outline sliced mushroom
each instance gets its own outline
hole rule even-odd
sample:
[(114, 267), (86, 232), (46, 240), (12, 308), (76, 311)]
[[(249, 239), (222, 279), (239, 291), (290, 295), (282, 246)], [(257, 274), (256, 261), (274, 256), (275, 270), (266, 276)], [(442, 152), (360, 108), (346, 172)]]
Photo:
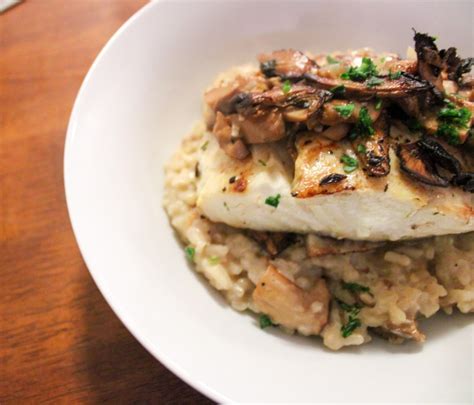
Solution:
[(304, 54), (302, 52), (291, 49), (273, 51), (271, 54), (263, 54), (259, 55), (258, 59), (260, 63), (260, 68), (263, 74), (267, 77), (272, 77), (277, 76), (283, 79), (299, 79), (315, 65), (315, 62), (310, 59)]
[(435, 164), (445, 169), (454, 174), (459, 174), (461, 170), (461, 165), (459, 161), (453, 156), (438, 142), (431, 138), (426, 137), (416, 143), (431, 157)]
[(440, 176), (437, 171), (435, 166), (430, 158), (416, 142), (415, 143), (403, 144), (398, 145), (397, 150), (397, 155), (400, 161), (400, 166), (401, 170), (411, 177), (425, 184), (437, 187), (448, 187), (449, 183), (445, 178)]
[(358, 156), (360, 161), (368, 176), (375, 177), (380, 177), (387, 176), (390, 171), (389, 142), (389, 126), (388, 119), (386, 114), (382, 114), (378, 120), (374, 124), (374, 134), (369, 137), (358, 137), (352, 141), (352, 145)]
[(328, 321), (328, 313), (329, 301), (330, 295), (324, 279), (318, 279), (311, 289), (305, 290), (299, 287), (279, 272), (274, 266), (270, 265), (262, 276), (253, 293), (253, 299), (258, 309), (269, 316), (274, 323), (296, 330), (300, 333), (306, 335), (318, 335), (321, 331)]
[(399, 78), (393, 80), (386, 76), (380, 76), (381, 83), (373, 86), (367, 84), (371, 82), (358, 82), (336, 78), (319, 76), (316, 71), (315, 73), (307, 73), (303, 76), (310, 82), (321, 88), (329, 90), (337, 87), (343, 85), (347, 96), (362, 97), (367, 98), (375, 96), (383, 98), (395, 98), (404, 97), (426, 91), (432, 88), (431, 84), (408, 73), (402, 73)]
[(454, 176), (452, 180), (451, 179), (452, 184), (456, 186), (461, 187), (464, 191), (473, 193), (474, 191), (474, 173), (463, 172)]
[(418, 326), (416, 321), (410, 321), (400, 325), (396, 325), (389, 323), (383, 326), (373, 329), (374, 332), (383, 338), (388, 340), (392, 343), (402, 343), (404, 339), (409, 339), (418, 342), (423, 342), (426, 340), (426, 336), (421, 332), (419, 331)]
[(226, 154), (233, 158), (241, 160), (246, 158), (249, 154), (249, 150), (241, 139), (237, 139), (232, 136), (232, 123), (230, 118), (225, 116), (221, 112), (217, 112), (215, 121), (213, 129), (213, 134), (215, 135), (220, 147), (224, 150)]

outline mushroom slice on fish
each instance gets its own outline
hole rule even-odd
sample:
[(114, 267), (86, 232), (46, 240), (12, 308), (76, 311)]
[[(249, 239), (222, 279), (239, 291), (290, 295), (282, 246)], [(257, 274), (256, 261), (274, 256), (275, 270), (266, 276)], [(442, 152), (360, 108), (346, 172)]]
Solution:
[(401, 170), (412, 178), (425, 184), (437, 187), (448, 187), (449, 183), (447, 179), (439, 175), (437, 170), (431, 159), (421, 147), (416, 143), (402, 144), (398, 145), (397, 150), (397, 155), (399, 159)]
[(272, 77), (277, 76), (283, 79), (299, 79), (315, 65), (315, 62), (299, 51), (291, 49), (284, 49), (282, 50), (275, 51), (269, 54), (263, 54), (259, 55), (258, 59), (260, 63), (260, 71), (267, 77)]
[(398, 78), (392, 79), (387, 76), (381, 76), (377, 78), (381, 80), (378, 84), (371, 86), (369, 80), (362, 82), (348, 80), (344, 80), (340, 78), (326, 77), (318, 75), (318, 72), (305, 73), (305, 78), (310, 82), (321, 88), (329, 90), (340, 86), (344, 86), (346, 95), (350, 96), (366, 98), (377, 96), (383, 98), (394, 98), (405, 97), (429, 90), (433, 85), (423, 80), (421, 80), (410, 74), (402, 72)]
[(362, 165), (368, 176), (373, 177), (380, 177), (387, 176), (390, 171), (389, 142), (389, 122), (386, 114), (382, 114), (378, 120), (374, 124), (374, 134), (367, 137), (358, 137), (352, 141), (353, 148), (356, 152)]
[(328, 321), (329, 302), (330, 294), (324, 279), (318, 279), (310, 289), (306, 290), (299, 287), (277, 270), (274, 266), (270, 265), (265, 272), (259, 281), (252, 295), (254, 302), (260, 311), (266, 314), (271, 318), (272, 322), (295, 330), (304, 335), (318, 335), (322, 330)]

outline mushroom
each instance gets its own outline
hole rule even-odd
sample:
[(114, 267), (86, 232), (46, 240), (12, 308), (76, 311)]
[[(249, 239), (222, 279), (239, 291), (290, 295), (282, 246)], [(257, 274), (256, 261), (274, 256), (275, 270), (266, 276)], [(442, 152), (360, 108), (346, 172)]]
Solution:
[(291, 49), (285, 49), (272, 52), (271, 54), (263, 54), (259, 55), (258, 59), (260, 63), (260, 68), (263, 74), (268, 78), (276, 76), (280, 77), (283, 79), (299, 79), (315, 65), (314, 61), (310, 59), (304, 54), (302, 52)]
[[(377, 120), (380, 114), (380, 110), (377, 110), (373, 102), (364, 102), (344, 100), (332, 100), (327, 102), (322, 106), (319, 118), (319, 122), (324, 125), (332, 126), (341, 123), (356, 123), (359, 119), (360, 109), (365, 106), (372, 122)], [(354, 107), (350, 114), (344, 114), (340, 112), (341, 108), (351, 104), (355, 106)]]
[(371, 177), (380, 177), (387, 176), (390, 171), (389, 142), (389, 122), (386, 114), (382, 114), (378, 120), (374, 124), (374, 134), (369, 137), (358, 137), (352, 141), (353, 148), (356, 152), (367, 175)]
[(376, 96), (383, 98), (395, 98), (404, 97), (426, 91), (433, 87), (431, 84), (403, 71), (398, 78), (392, 80), (389, 76), (381, 75), (376, 78), (381, 80), (377, 84), (371, 85), (370, 79), (363, 82), (344, 80), (340, 78), (326, 77), (320, 75), (316, 72), (305, 73), (304, 77), (310, 82), (321, 88), (329, 90), (340, 86), (344, 86), (346, 95), (350, 96), (366, 98)]
[(225, 116), (221, 112), (217, 112), (215, 121), (213, 129), (213, 133), (218, 141), (220, 147), (224, 150), (226, 154), (233, 158), (241, 160), (245, 159), (249, 155), (249, 151), (247, 147), (241, 139), (232, 136), (232, 123), (230, 118)]
[(284, 250), (294, 242), (296, 238), (296, 235), (291, 233), (275, 232), (269, 232), (249, 230), (248, 234), (251, 238), (260, 243), (270, 256), (276, 256)]
[(241, 133), (247, 144), (259, 144), (277, 141), (285, 137), (285, 125), (282, 113), (276, 108), (271, 109), (261, 109), (250, 115), (238, 115), (233, 117), (233, 120), (240, 128)]
[(317, 280), (313, 286), (309, 290), (305, 290), (299, 287), (278, 271), (274, 266), (270, 265), (265, 272), (259, 281), (253, 293), (252, 297), (258, 309), (269, 316), (275, 324), (279, 324), (288, 328), (295, 329), (302, 334), (307, 335), (318, 335), (321, 331), (328, 321), (328, 314), (330, 293), (329, 292), (324, 279)]
[(451, 179), (452, 184), (456, 186), (461, 187), (464, 191), (473, 193), (474, 191), (474, 173), (463, 172), (454, 176), (452, 180)]
[(425, 184), (437, 187), (448, 187), (449, 183), (445, 178), (440, 176), (437, 171), (435, 166), (430, 158), (419, 145), (416, 141), (415, 143), (403, 144), (398, 145), (396, 153), (400, 161), (400, 166), (401, 170), (411, 177)]

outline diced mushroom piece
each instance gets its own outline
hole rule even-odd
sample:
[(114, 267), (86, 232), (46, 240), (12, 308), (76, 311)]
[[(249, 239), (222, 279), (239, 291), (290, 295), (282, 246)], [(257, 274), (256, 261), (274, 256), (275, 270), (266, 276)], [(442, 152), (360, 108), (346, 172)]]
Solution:
[(315, 62), (310, 59), (304, 54), (302, 52), (291, 49), (281, 50), (275, 51), (269, 54), (263, 54), (259, 55), (258, 59), (260, 63), (260, 68), (263, 74), (267, 77), (272, 77), (277, 76), (283, 79), (299, 79), (315, 65)]
[(216, 117), (215, 123), (213, 129), (213, 134), (215, 135), (220, 147), (224, 150), (226, 154), (233, 158), (241, 160), (245, 159), (249, 154), (249, 150), (241, 139), (235, 138), (232, 135), (232, 124), (230, 118), (224, 116), (221, 112), (217, 112)]
[(209, 107), (215, 111), (218, 110), (227, 113), (228, 108), (226, 105), (233, 96), (239, 92), (239, 88), (237, 83), (226, 86), (219, 87), (215, 87), (207, 91), (204, 95), (204, 100), (209, 106)]
[(435, 166), (429, 157), (417, 143), (411, 143), (409, 144), (400, 144), (397, 148), (397, 153), (400, 163), (401, 170), (412, 178), (425, 184), (437, 187), (448, 187), (449, 183), (446, 179), (440, 176), (437, 171)]
[(390, 73), (395, 74), (398, 72), (402, 72), (410, 74), (414, 76), (417, 72), (418, 65), (416, 60), (393, 60), (384, 64), (383, 69), (388, 74)]
[[(359, 118), (361, 108), (365, 107), (372, 121), (375, 122), (378, 118), (381, 112), (382, 111), (376, 109), (373, 102), (363, 102), (343, 100), (332, 100), (327, 102), (322, 106), (320, 115), (319, 115), (318, 119), (321, 124), (332, 126), (341, 123), (356, 123)], [(341, 109), (349, 105), (354, 105), (354, 108), (350, 114), (345, 114), (341, 113)]]
[(386, 114), (383, 114), (374, 124), (374, 134), (369, 137), (359, 137), (352, 141), (352, 145), (358, 156), (368, 176), (373, 177), (380, 177), (387, 176), (390, 171), (389, 142), (389, 124)]
[(247, 144), (258, 144), (272, 142), (282, 139), (285, 135), (285, 125), (282, 113), (276, 108), (272, 109), (267, 109), (257, 110), (255, 114), (251, 115), (238, 115), (235, 119), (239, 126), (243, 137)]
[(328, 321), (328, 311), (330, 295), (324, 279), (319, 279), (310, 290), (304, 290), (292, 282), (279, 272), (274, 266), (270, 265), (259, 281), (253, 293), (253, 299), (259, 310), (269, 316), (274, 323), (293, 329), (304, 335), (318, 335), (322, 330)]
[(329, 90), (337, 87), (343, 85), (347, 96), (362, 97), (366, 98), (376, 96), (383, 98), (394, 98), (405, 97), (422, 92), (424, 92), (432, 88), (431, 84), (423, 80), (418, 79), (414, 76), (408, 73), (402, 73), (399, 78), (393, 79), (386, 77), (380, 76), (381, 83), (372, 86), (368, 85), (371, 82), (358, 82), (336, 78), (319, 76), (317, 72), (315, 73), (306, 73), (305, 78), (310, 82), (321, 88)]
[(306, 238), (306, 249), (309, 257), (318, 257), (327, 255), (363, 252), (373, 250), (383, 245), (383, 243), (373, 242), (347, 240), (339, 240), (328, 237), (325, 237), (314, 234), (309, 234)]

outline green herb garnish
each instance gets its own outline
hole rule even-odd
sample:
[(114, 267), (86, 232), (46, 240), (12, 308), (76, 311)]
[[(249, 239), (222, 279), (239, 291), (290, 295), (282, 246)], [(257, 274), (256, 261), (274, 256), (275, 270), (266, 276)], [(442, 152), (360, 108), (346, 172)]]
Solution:
[(357, 147), (357, 152), (360, 153), (366, 153), (367, 151), (367, 150), (366, 146), (362, 144), (358, 144)]
[(382, 107), (382, 99), (378, 98), (376, 98), (375, 104), (375, 108), (376, 110), (380, 110)]
[(273, 322), (271, 321), (270, 317), (264, 314), (261, 314), (259, 318), (259, 322), (261, 330), (271, 326), (274, 326)]
[(338, 304), (344, 311), (348, 313), (348, 319), (347, 323), (343, 324), (341, 327), (341, 335), (345, 338), (351, 335), (356, 328), (361, 326), (361, 321), (356, 317), (359, 313), (361, 308), (358, 304), (351, 305), (347, 304), (340, 300), (336, 300)]
[(341, 63), (336, 59), (334, 58), (330, 55), (329, 54), (326, 58), (328, 64), (336, 64)]
[(227, 203), (227, 202), (224, 201), (223, 204), (225, 208), (229, 211), (230, 211), (230, 209)]
[(456, 145), (460, 143), (460, 136), (459, 129), (467, 129), (471, 119), (471, 113), (466, 107), (458, 108), (452, 103), (448, 101), (446, 106), (439, 111), (438, 116), (438, 121), (439, 123), (436, 135), (446, 138), (450, 144)]
[(369, 136), (374, 135), (375, 131), (372, 124), (372, 120), (370, 116), (366, 107), (362, 107), (360, 110), (359, 115), (359, 119), (355, 127), (357, 135), (365, 136)]
[(341, 96), (345, 93), (345, 89), (346, 90), (344, 85), (339, 85), (330, 89), (330, 92), (333, 93), (334, 96)]
[(358, 160), (346, 154), (345, 154), (341, 157), (340, 162), (344, 163), (343, 169), (345, 173), (350, 173), (357, 169), (358, 165)]
[(352, 334), (354, 330), (361, 326), (361, 320), (356, 317), (351, 317), (351, 315), (349, 315), (349, 319), (347, 323), (341, 326), (341, 334), (343, 338), (347, 338), (348, 337)]
[(375, 77), (370, 77), (366, 82), (367, 87), (373, 87), (377, 86), (383, 82), (383, 79), (379, 78), (374, 76)]
[(353, 112), (355, 107), (354, 103), (349, 103), (344, 105), (338, 106), (336, 106), (335, 109), (342, 117), (347, 118), (351, 116)]
[(201, 150), (205, 151), (207, 149), (209, 142), (210, 141), (207, 141), (201, 146)]
[(260, 159), (257, 161), (263, 166), (267, 166), (267, 163), (264, 161)]
[(270, 196), (265, 199), (265, 204), (269, 205), (276, 208), (278, 207), (280, 200), (280, 194), (275, 195), (277, 196)]
[(216, 265), (220, 262), (220, 258), (217, 256), (211, 256), (208, 260), (211, 265)]
[(281, 87), (284, 94), (286, 94), (290, 92), (291, 88), (291, 84), (289, 80), (286, 80), (282, 85), (282, 87)]
[(342, 285), (343, 289), (350, 291), (351, 293), (355, 293), (364, 292), (370, 293), (370, 288), (366, 286), (361, 285), (357, 283), (349, 283), (343, 282)]
[(391, 69), (388, 74), (388, 78), (391, 80), (396, 80), (400, 78), (402, 73), (401, 71), (397, 71), (392, 73)]
[(195, 256), (195, 248), (191, 246), (189, 246), (185, 248), (185, 253), (187, 257), (190, 261), (193, 261)]
[(351, 67), (344, 73), (340, 76), (342, 79), (356, 81), (363, 81), (368, 79), (369, 77), (376, 76), (378, 73), (376, 66), (370, 58), (364, 57), (359, 67)]

